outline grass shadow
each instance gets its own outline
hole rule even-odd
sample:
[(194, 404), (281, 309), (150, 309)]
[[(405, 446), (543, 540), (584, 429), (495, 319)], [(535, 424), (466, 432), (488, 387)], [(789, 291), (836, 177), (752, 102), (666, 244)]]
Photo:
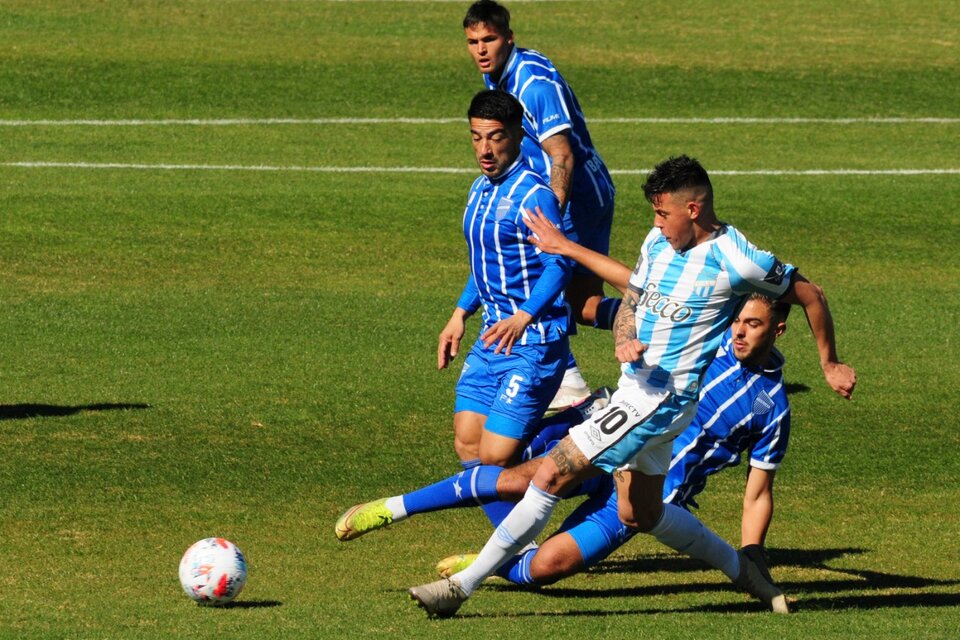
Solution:
[(248, 609), (271, 608), (283, 606), (282, 602), (274, 600), (241, 600), (237, 601), (233, 601), (226, 604), (213, 608), (222, 609)]
[(73, 415), (87, 411), (94, 412), (114, 410), (123, 410), (146, 409), (151, 408), (151, 405), (142, 403), (101, 403), (85, 405), (69, 406), (27, 403), (28, 404), (0, 405), (0, 420), (15, 420), (39, 417), (59, 417)]

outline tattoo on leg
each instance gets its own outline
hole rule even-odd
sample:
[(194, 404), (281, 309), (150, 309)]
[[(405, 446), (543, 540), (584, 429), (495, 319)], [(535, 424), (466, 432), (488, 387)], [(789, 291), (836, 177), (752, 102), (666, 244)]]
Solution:
[(565, 476), (576, 474), (585, 468), (589, 463), (581, 451), (568, 438), (564, 438), (548, 454), (556, 465), (560, 474)]

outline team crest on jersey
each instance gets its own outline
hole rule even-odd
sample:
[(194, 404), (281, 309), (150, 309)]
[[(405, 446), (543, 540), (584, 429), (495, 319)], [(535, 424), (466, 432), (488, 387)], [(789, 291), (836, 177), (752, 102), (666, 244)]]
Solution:
[(507, 217), (513, 207), (513, 201), (507, 198), (502, 198), (498, 203), (495, 213), (495, 221), (501, 221)]
[(754, 415), (759, 416), (769, 413), (774, 407), (774, 402), (765, 391), (761, 391), (754, 400), (752, 407), (752, 411)]
[(694, 291), (697, 296), (705, 298), (709, 296), (716, 284), (716, 280), (699, 280), (694, 283)]

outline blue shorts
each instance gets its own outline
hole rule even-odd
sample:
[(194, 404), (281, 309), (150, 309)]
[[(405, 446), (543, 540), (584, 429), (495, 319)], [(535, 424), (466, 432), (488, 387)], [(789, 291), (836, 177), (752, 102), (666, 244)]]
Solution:
[[(612, 196), (602, 204), (594, 202), (583, 202), (572, 200), (568, 203), (563, 220), (563, 230), (567, 236), (584, 246), (604, 255), (609, 255), (610, 239), (614, 210), (614, 202)], [(575, 263), (574, 274), (593, 274), (590, 270)]]
[(557, 341), (542, 345), (514, 345), (509, 356), (494, 353), (495, 344), (485, 349), (480, 339), (475, 343), (465, 361), (456, 389), (455, 412), (470, 411), (487, 416), (485, 430), (513, 439), (527, 441), (538, 425), (543, 415), (560, 386), (566, 368), (569, 345), (567, 337)]
[(567, 533), (573, 538), (581, 553), (585, 567), (593, 566), (602, 560), (632, 537), (637, 532), (623, 524), (619, 518), (615, 485), (611, 475), (600, 476), (599, 490), (593, 492), (563, 523), (557, 533)]

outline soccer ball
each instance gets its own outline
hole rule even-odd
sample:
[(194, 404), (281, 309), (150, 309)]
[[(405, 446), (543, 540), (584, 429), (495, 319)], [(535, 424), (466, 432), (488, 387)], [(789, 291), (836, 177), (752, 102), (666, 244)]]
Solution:
[(179, 580), (186, 594), (201, 605), (220, 605), (228, 603), (236, 597), (244, 587), (247, 576), (247, 563), (240, 549), (231, 542), (223, 538), (206, 538), (195, 543), (184, 553), (179, 566)]

